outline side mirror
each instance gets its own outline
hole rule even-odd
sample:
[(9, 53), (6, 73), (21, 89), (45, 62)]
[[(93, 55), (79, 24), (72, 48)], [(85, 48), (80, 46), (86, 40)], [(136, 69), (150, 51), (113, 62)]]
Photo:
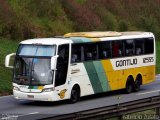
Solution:
[(54, 56), (51, 58), (51, 70), (57, 70), (56, 66), (57, 62), (57, 58), (60, 56), (58, 55)]
[[(16, 55), (16, 53), (12, 53), (6, 56), (6, 58), (5, 58), (5, 67), (7, 67), (7, 68), (13, 68), (13, 66), (10, 66), (10, 62), (11, 62), (11, 60), (13, 60), (12, 56), (15, 56)], [(11, 59), (12, 58), (12, 59)]]

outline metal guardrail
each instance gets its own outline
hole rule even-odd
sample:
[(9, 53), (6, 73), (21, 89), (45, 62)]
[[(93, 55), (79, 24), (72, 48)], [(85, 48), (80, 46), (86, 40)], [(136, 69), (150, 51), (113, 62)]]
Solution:
[[(122, 103), (110, 106), (106, 106), (99, 108), (87, 110), (73, 113), (50, 117), (49, 118), (45, 118), (45, 120), (81, 120), (79, 119), (94, 120), (92, 119), (100, 120), (109, 118), (116, 117), (122, 118), (122, 116), (128, 114), (142, 111), (151, 109), (156, 108), (158, 112), (160, 111), (160, 96), (154, 96), (147, 98), (138, 100), (125, 103)], [(160, 114), (160, 113), (158, 113), (156, 114)]]

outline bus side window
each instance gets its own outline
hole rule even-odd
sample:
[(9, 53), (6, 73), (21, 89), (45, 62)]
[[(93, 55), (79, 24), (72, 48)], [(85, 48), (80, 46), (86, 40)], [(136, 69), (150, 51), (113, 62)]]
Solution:
[(79, 44), (73, 44), (72, 47), (71, 61), (71, 63), (81, 62), (81, 51), (82, 53), (81, 49), (81, 45)]
[(112, 42), (109, 41), (105, 42), (99, 43), (99, 53), (100, 59), (104, 59), (111, 58), (111, 43)]
[(126, 40), (124, 41), (125, 45), (125, 56), (131, 56), (135, 55), (134, 44), (134, 40)]
[(135, 40), (135, 53), (136, 55), (140, 55), (144, 54), (144, 40), (142, 39), (139, 39)]
[(98, 54), (97, 45), (92, 43), (93, 44), (85, 44), (84, 47), (84, 56), (85, 54), (84, 58), (85, 56), (85, 61), (93, 60), (97, 60), (98, 58)]
[(149, 54), (153, 53), (154, 49), (154, 47), (153, 38), (146, 38), (145, 41), (145, 54)]
[(112, 41), (112, 49), (113, 57), (123, 57), (124, 55), (124, 48), (123, 41)]

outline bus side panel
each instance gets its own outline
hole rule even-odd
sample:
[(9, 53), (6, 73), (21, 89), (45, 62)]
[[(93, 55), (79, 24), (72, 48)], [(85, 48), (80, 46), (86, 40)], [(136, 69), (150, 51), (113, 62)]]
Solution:
[(143, 83), (141, 84), (147, 84), (152, 82), (155, 81), (155, 65), (151, 66), (149, 66), (143, 67), (143, 70), (145, 74), (143, 74)]
[(114, 78), (118, 76), (117, 75), (113, 75), (112, 73), (113, 69), (111, 62), (108, 60), (102, 60), (101, 62), (105, 71), (106, 75), (107, 76), (109, 85), (111, 90), (113, 90), (117, 89), (118, 84), (117, 86), (116, 82), (116, 78)]
[(101, 61), (107, 77), (108, 78), (108, 82), (110, 87), (110, 91), (115, 90), (121, 89), (122, 87), (123, 85), (124, 87), (124, 82), (122, 76), (123, 71), (121, 70), (115, 70), (117, 71), (113, 70), (113, 68), (110, 60), (103, 60)]
[(81, 96), (84, 96), (93, 94), (100, 93), (104, 92), (109, 91), (111, 90), (107, 76), (102, 63), (101, 61), (91, 61), (87, 62), (81, 63), (76, 63), (76, 65), (71, 66), (71, 82), (72, 84), (77, 83), (80, 85), (81, 91)]
[[(72, 88), (74, 84), (78, 84), (80, 86), (81, 92), (81, 96), (89, 95), (94, 94), (94, 90), (88, 75), (85, 67), (83, 63), (77, 63), (75, 64), (71, 64), (70, 68), (71, 72), (70, 77), (71, 82), (70, 80), (70, 85)], [(71, 87), (70, 89), (72, 89)]]
[[(84, 96), (99, 93), (104, 92), (121, 89), (125, 88), (128, 76), (132, 75), (134, 79), (135, 81), (137, 76), (139, 74), (143, 75), (142, 76), (142, 84), (145, 84), (153, 82), (155, 79), (155, 65), (149, 65), (141, 66), (141, 64), (135, 65), (137, 66), (132, 66), (129, 68), (123, 68), (123, 66), (120, 70), (118, 67), (118, 70), (114, 69), (113, 61), (108, 59), (109, 60), (91, 61), (90, 61), (82, 63), (76, 63), (75, 65), (71, 65), (71, 80), (72, 84), (77, 83), (80, 85), (81, 91), (81, 96)], [(129, 59), (127, 58), (122, 58), (125, 59)]]

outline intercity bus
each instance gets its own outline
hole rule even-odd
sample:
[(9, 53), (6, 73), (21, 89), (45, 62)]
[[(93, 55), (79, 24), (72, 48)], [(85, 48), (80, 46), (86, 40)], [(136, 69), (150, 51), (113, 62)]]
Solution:
[[(123, 89), (128, 93), (135, 91), (139, 91), (141, 85), (147, 84), (153, 82), (155, 79), (155, 66), (156, 60), (155, 43), (155, 39), (153, 34), (149, 32), (112, 32), (84, 32), (70, 33), (66, 34), (61, 38), (44, 38), (25, 40), (20, 43), (16, 53), (13, 53), (6, 56), (5, 65), (6, 67), (13, 68), (13, 94), (16, 99), (22, 99), (44, 101), (57, 101), (62, 100), (69, 99), (73, 102), (77, 102), (80, 98), (80, 97), (104, 92), (116, 90)], [(10, 66), (11, 59), (13, 55), (15, 56), (14, 65)]]

